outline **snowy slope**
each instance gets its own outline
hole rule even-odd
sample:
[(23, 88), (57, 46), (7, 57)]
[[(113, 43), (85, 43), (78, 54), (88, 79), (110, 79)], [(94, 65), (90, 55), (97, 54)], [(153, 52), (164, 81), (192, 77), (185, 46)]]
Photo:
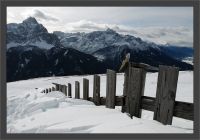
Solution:
[[(130, 119), (125, 113), (121, 113), (121, 107), (117, 107), (116, 109), (108, 109), (103, 106), (95, 106), (92, 102), (65, 97), (62, 93), (56, 91), (48, 94), (40, 93), (43, 89), (53, 86), (52, 82), (65, 84), (70, 83), (72, 84), (72, 94), (74, 98), (74, 81), (80, 81), (80, 94), (82, 98), (82, 79), (87, 77), (90, 81), (90, 88), (89, 93), (92, 98), (93, 79), (92, 75), (86, 76), (74, 76), (56, 77), (40, 78), (21, 81), (7, 83), (7, 112), (7, 132), (10, 133), (193, 133), (193, 121), (191, 121), (174, 117), (172, 125), (165, 126), (160, 123), (153, 120), (153, 112), (143, 110), (141, 119), (137, 118)], [(180, 101), (193, 102), (193, 72), (186, 71), (188, 72), (180, 72), (176, 100)], [(157, 80), (158, 73), (148, 73), (146, 79), (145, 92), (145, 96), (155, 97)], [(122, 95), (123, 87), (123, 74), (120, 72), (117, 76), (117, 95)], [(101, 96), (106, 96), (106, 76), (101, 74)]]

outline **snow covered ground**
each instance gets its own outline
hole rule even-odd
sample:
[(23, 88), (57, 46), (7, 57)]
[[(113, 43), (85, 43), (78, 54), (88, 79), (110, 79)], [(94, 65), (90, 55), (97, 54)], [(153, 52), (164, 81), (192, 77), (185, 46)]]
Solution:
[[(67, 98), (60, 92), (56, 91), (48, 94), (40, 93), (43, 89), (53, 87), (52, 82), (64, 84), (71, 83), (72, 85), (72, 95), (74, 98), (74, 89), (75, 81), (80, 81), (80, 94), (82, 98), (82, 84), (83, 78), (89, 78), (90, 85), (89, 93), (92, 98), (93, 78), (92, 74), (87, 76), (75, 76), (53, 77), (31, 79), (27, 80), (7, 83), (7, 132), (10, 133), (193, 133), (193, 121), (191, 121), (174, 117), (172, 125), (165, 126), (158, 122), (153, 120), (153, 112), (142, 110), (142, 118), (136, 118), (130, 119), (126, 113), (121, 113), (121, 107), (116, 107), (116, 109), (109, 109), (104, 106), (96, 106), (91, 102), (79, 99)], [(193, 72), (188, 71), (186, 72), (180, 72), (179, 75), (176, 100), (180, 101), (193, 102)], [(157, 79), (158, 73), (148, 73), (146, 78), (145, 91), (145, 96), (155, 97), (156, 93)], [(117, 95), (122, 95), (124, 75), (120, 72), (117, 76)], [(106, 95), (106, 75), (101, 75), (101, 97)]]

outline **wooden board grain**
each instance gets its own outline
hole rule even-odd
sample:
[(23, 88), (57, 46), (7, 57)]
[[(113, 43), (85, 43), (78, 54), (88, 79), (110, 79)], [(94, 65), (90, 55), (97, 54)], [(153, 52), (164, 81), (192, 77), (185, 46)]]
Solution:
[(95, 105), (100, 105), (100, 76), (96, 75), (94, 75), (93, 86), (93, 101)]
[(174, 109), (176, 93), (178, 78), (179, 71), (178, 68), (175, 67), (165, 66), (160, 65), (159, 68), (158, 81), (157, 85), (156, 98), (154, 116), (154, 120), (156, 120), (166, 125), (167, 124), (171, 125), (172, 123)]
[[(126, 97), (128, 90), (128, 82), (129, 78), (128, 80), (129, 76), (129, 68), (130, 70), (129, 64), (126, 70), (125, 68), (124, 76), (124, 80), (123, 91), (123, 95), (126, 99), (127, 95)], [(123, 105), (122, 106), (121, 112), (123, 113), (126, 112), (126, 108), (127, 104), (125, 100), (125, 104)]]
[(80, 99), (80, 83), (77, 81), (75, 81), (75, 99)]
[(71, 98), (72, 97), (71, 92), (71, 83), (68, 83), (68, 97)]
[(64, 89), (64, 93), (66, 97), (67, 95), (67, 86), (65, 85), (63, 87)]
[(140, 68), (137, 68), (131, 67), (129, 71), (128, 91), (126, 96), (127, 101), (126, 102), (127, 107), (126, 112), (129, 113), (131, 118), (134, 116), (140, 118), (141, 116), (141, 98), (144, 94), (145, 81), (146, 75), (146, 71)]
[(84, 100), (88, 100), (89, 94), (89, 80), (85, 78), (83, 78), (83, 98)]
[(59, 91), (59, 85), (56, 85), (56, 91)]
[[(175, 117), (177, 117), (189, 120), (194, 120), (194, 104), (192, 103), (183, 102), (179, 101), (176, 101), (175, 103), (173, 115)], [(141, 108), (145, 110), (152, 111), (154, 112), (155, 108), (155, 99), (154, 97), (143, 96), (142, 95)], [(116, 102), (115, 101), (115, 106), (121, 106), (125, 104), (126, 103), (122, 100), (126, 100), (127, 99), (123, 96), (116, 96), (115, 100)], [(100, 105), (105, 105), (106, 103), (106, 98), (104, 97), (100, 97)], [(88, 98), (89, 101), (93, 101), (93, 98), (91, 97)]]
[(107, 70), (107, 76), (106, 91), (106, 106), (107, 108), (111, 108), (113, 109), (115, 108), (115, 104), (116, 88), (116, 72), (112, 70)]

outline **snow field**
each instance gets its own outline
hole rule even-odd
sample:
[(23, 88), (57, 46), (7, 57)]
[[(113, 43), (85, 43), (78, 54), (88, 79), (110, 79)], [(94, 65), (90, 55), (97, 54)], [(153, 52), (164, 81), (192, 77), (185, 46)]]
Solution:
[[(89, 91), (90, 97), (92, 97), (93, 81), (93, 75), (88, 75), (86, 76), (74, 76), (52, 77), (31, 79), (27, 80), (7, 83), (7, 132), (10, 133), (193, 133), (193, 121), (183, 119), (174, 117), (172, 125), (165, 126), (158, 122), (153, 120), (153, 112), (142, 110), (142, 118), (136, 118), (130, 119), (126, 113), (121, 113), (121, 107), (116, 107), (116, 109), (108, 109), (103, 106), (95, 106), (92, 102), (76, 99), (67, 98), (63, 93), (56, 91), (47, 94), (41, 93), (42, 89), (53, 87), (52, 82), (63, 84), (72, 83), (72, 97), (74, 97), (75, 81), (80, 81), (80, 95), (82, 99), (82, 86), (83, 78), (89, 79)], [(193, 72), (180, 72), (178, 83), (176, 100), (189, 102), (193, 102)], [(145, 96), (155, 97), (156, 91), (158, 73), (148, 73), (146, 79), (145, 92)], [(116, 95), (122, 95), (123, 89), (124, 75), (120, 72), (117, 76), (117, 88)], [(106, 75), (101, 75), (101, 96), (106, 96)]]

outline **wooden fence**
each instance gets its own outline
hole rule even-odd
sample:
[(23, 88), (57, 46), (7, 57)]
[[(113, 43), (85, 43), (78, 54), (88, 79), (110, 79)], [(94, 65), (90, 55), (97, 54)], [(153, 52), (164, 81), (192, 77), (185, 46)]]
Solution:
[[(108, 108), (113, 109), (117, 106), (122, 106), (122, 112), (125, 112), (129, 114), (131, 118), (134, 116), (140, 118), (141, 116), (142, 109), (153, 111), (154, 115), (153, 119), (158, 121), (164, 124), (172, 124), (173, 116), (181, 118), (190, 120), (194, 120), (194, 107), (193, 103), (189, 103), (185, 102), (175, 101), (179, 70), (175, 67), (165, 66), (159, 66), (159, 67), (156, 96), (155, 98), (151, 97), (144, 96), (144, 92), (146, 77), (146, 70), (149, 68), (145, 65), (137, 65), (133, 63), (129, 63), (131, 64), (125, 69), (124, 79), (124, 83), (123, 96), (116, 96), (116, 83), (117, 79), (116, 72), (112, 70), (107, 70), (106, 87), (106, 97), (100, 97), (100, 76), (94, 74), (93, 87), (93, 97), (89, 97), (89, 80), (83, 77), (83, 99), (94, 102), (95, 105), (104, 105)], [(55, 83), (52, 83), (56, 86), (42, 91), (45, 93), (47, 93), (55, 90), (63, 92), (66, 96), (71, 97), (71, 84), (68, 82), (68, 86)], [(80, 100), (80, 85), (78, 81), (75, 81), (75, 98)], [(156, 70), (151, 68), (150, 68), (151, 71)]]

